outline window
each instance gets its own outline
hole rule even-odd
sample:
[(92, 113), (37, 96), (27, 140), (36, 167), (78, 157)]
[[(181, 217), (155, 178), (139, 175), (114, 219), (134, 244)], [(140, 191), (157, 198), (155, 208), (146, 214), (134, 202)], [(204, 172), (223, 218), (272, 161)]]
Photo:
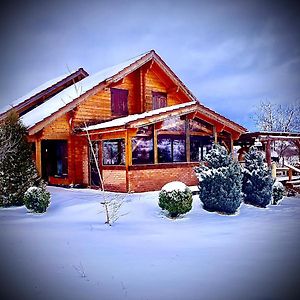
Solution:
[(48, 176), (64, 177), (68, 175), (68, 142), (65, 140), (42, 140), (42, 175), (44, 179), (48, 180)]
[(116, 140), (111, 140), (103, 141), (103, 165), (124, 165), (125, 163), (125, 143), (124, 139), (120, 139)]
[(128, 115), (128, 90), (121, 89), (111, 88), (111, 107), (112, 115), (119, 116), (124, 116)]
[(168, 106), (167, 105), (167, 95), (166, 93), (158, 92), (152, 92), (152, 107), (153, 109), (157, 109)]
[(136, 137), (132, 138), (132, 163), (135, 164), (153, 164), (154, 162), (154, 155), (153, 134), (153, 126), (151, 125), (149, 126), (144, 126), (139, 128)]
[(193, 162), (197, 162), (204, 159), (205, 156), (211, 148), (212, 142), (212, 137), (204, 136), (191, 136), (190, 139), (190, 160)]
[(180, 136), (172, 135), (168, 136), (164, 135), (159, 135), (158, 138), (158, 162), (160, 163), (175, 162), (182, 162), (186, 161), (185, 136)]

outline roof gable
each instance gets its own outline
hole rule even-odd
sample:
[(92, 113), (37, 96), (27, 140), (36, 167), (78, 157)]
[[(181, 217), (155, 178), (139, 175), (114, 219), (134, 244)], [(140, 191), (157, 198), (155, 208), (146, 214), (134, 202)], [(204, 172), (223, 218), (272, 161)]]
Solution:
[[(159, 67), (177, 87), (179, 89), (192, 101), (198, 101), (192, 93), (166, 64), (154, 50), (151, 50), (115, 66), (108, 68), (87, 77), (61, 91), (37, 107), (27, 113), (23, 116), (21, 118), (23, 122), (29, 129), (29, 134), (34, 134), (43, 129), (47, 125), (64, 114), (72, 110), (89, 97), (108, 87), (112, 84), (116, 83), (139, 68), (149, 63), (151, 68), (152, 63), (156, 63)], [(246, 129), (241, 126), (220, 115), (206, 107), (201, 105), (202, 108), (217, 118), (223, 118), (235, 126), (241, 127), (243, 132)]]
[(29, 112), (21, 118), (23, 123), (30, 128), (30, 134), (33, 134), (43, 128), (49, 122), (74, 108), (92, 94), (96, 93), (111, 83), (118, 81), (152, 59), (151, 58), (151, 51), (109, 68), (107, 68), (85, 78), (79, 82), (65, 89), (35, 109)]

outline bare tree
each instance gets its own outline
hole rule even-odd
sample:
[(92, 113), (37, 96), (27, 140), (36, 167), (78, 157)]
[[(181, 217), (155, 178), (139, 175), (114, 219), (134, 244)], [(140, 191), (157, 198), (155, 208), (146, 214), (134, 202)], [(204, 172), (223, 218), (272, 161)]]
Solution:
[(300, 132), (300, 101), (296, 101), (295, 103), (289, 104), (279, 104), (273, 103), (267, 100), (265, 101), (261, 101), (259, 105), (256, 107), (256, 111), (253, 118), (258, 128), (263, 131), (292, 132)]
[[(88, 127), (86, 120), (82, 123), (84, 124), (84, 129), (88, 142), (90, 151), (94, 161), (99, 179), (100, 184), (98, 189), (102, 194), (103, 201), (101, 201), (102, 206), (103, 205), (106, 217), (105, 225), (106, 223), (110, 226), (120, 218), (120, 217), (126, 215), (120, 213), (121, 208), (125, 201), (127, 195), (117, 196), (111, 198), (106, 195), (105, 190), (104, 180), (101, 173), (98, 159), (94, 149), (92, 140), (89, 132)], [(73, 84), (78, 98), (82, 94), (82, 90), (81, 86), (77, 86), (77, 84), (74, 80)], [(71, 74), (70, 70), (69, 71)]]

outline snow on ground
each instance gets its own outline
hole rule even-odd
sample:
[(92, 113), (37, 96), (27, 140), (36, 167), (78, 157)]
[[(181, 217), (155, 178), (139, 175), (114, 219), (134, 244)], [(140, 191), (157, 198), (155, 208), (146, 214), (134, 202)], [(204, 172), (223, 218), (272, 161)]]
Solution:
[(286, 198), (277, 206), (269, 206), (266, 210), (244, 205), (237, 216), (224, 216), (204, 211), (201, 207), (198, 196), (194, 196), (193, 210), (183, 218), (176, 220), (170, 220), (163, 215), (157, 203), (158, 192), (152, 192), (128, 195), (122, 209), (126, 214), (111, 227), (104, 225), (104, 216), (97, 191), (85, 189), (68, 189), (49, 187), (52, 197), (52, 202), (47, 213), (40, 215), (28, 213), (24, 207), (4, 209), (0, 209), (0, 267), (0, 299), (7, 299), (102, 299), (173, 299), (287, 299), (300, 298), (295, 289), (299, 284), (300, 242), (299, 238), (300, 212), (300, 198)]

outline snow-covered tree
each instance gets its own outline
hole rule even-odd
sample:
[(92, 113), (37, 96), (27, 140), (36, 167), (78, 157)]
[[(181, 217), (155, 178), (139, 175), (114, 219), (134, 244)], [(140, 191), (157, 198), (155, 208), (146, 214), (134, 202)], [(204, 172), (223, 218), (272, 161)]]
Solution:
[(35, 165), (32, 159), (32, 153), (30, 145), (27, 140), (27, 129), (21, 122), (17, 114), (13, 111), (7, 115), (7, 116), (0, 124), (0, 143), (1, 149), (0, 172), (0, 206), (6, 206), (23, 205), (24, 203), (23, 197), (28, 188), (34, 185), (39, 185), (40, 180), (36, 170)]
[(271, 202), (272, 196), (272, 190), (273, 180), (271, 174), (271, 170), (264, 164), (263, 157), (262, 153), (258, 151), (253, 145), (245, 156), (245, 166), (243, 172), (243, 185), (242, 189), (244, 196), (244, 202), (257, 206), (261, 207), (265, 207)]
[(200, 199), (203, 204), (203, 208), (209, 211), (214, 211), (223, 213), (232, 214), (236, 212), (240, 205), (242, 200), (242, 194), (241, 190), (242, 186), (242, 174), (240, 165), (229, 155), (225, 147), (221, 146), (218, 144), (214, 144), (211, 151), (205, 156), (203, 165), (195, 169), (199, 182)]

